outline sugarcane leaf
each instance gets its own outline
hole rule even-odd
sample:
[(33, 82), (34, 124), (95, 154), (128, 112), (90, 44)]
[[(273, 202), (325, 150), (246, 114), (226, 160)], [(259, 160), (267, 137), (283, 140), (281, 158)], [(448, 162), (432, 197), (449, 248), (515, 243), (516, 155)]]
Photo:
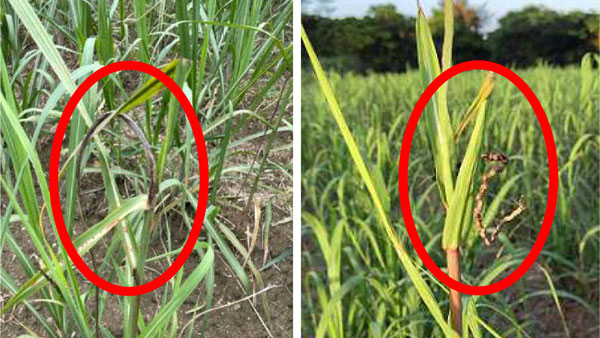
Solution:
[(318, 326), (316, 334), (316, 338), (321, 338), (325, 336), (326, 330), (331, 323), (330, 323), (333, 317), (333, 314), (337, 307), (341, 305), (341, 301), (343, 297), (355, 288), (359, 283), (364, 281), (364, 276), (353, 276), (344, 282), (344, 283), (332, 296), (328, 301)]
[[(126, 113), (132, 109), (142, 104), (165, 88), (164, 84), (160, 81), (154, 77), (150, 77), (139, 89), (135, 91), (130, 98), (117, 109), (117, 113)], [(165, 74), (174, 79), (175, 71), (178, 65), (182, 59), (178, 59), (174, 59), (168, 64), (161, 69)], [(186, 63), (188, 61), (183, 61)]]
[[(140, 195), (135, 197), (124, 200), (122, 205), (108, 214), (105, 218), (87, 230), (73, 241), (73, 243), (80, 256), (84, 255), (93, 247), (117, 225), (128, 216), (136, 212), (147, 209), (147, 195)], [(47, 284), (48, 280), (44, 278), (42, 272), (38, 272), (27, 281), (21, 287), (4, 305), (0, 313), (4, 313), (11, 308), (29, 297)], [(47, 267), (41, 267), (46, 271), (49, 269), (64, 269), (65, 257), (60, 255), (58, 265)]]
[(457, 249), (461, 242), (463, 227), (471, 225), (472, 217), (468, 211), (471, 210), (473, 200), (472, 195), (478, 162), (480, 162), (481, 148), (485, 127), (486, 115), (486, 104), (494, 84), (494, 77), (491, 73), (484, 80), (478, 95), (474, 102), (476, 121), (457, 177), (455, 189), (451, 199), (445, 220), (443, 232), (442, 243), (444, 250), (453, 249)]
[[(450, 202), (454, 187), (452, 164), (454, 160), (455, 151), (452, 126), (448, 110), (446, 96), (447, 82), (434, 94), (430, 103), (426, 106), (424, 114), (425, 120), (425, 126), (432, 155), (436, 170), (436, 177), (443, 203), (447, 206)], [(440, 73), (440, 65), (431, 33), (427, 23), (427, 20), (421, 9), (419, 10), (416, 23), (418, 63), (423, 85), (428, 86)]]
[(460, 168), (454, 193), (452, 196), (445, 221), (443, 233), (442, 244), (444, 250), (457, 249), (460, 243), (461, 227), (463, 224), (463, 217), (470, 217), (466, 213), (467, 203), (469, 199), (469, 192), (473, 183), (478, 163), (480, 160), (481, 146), (485, 123), (485, 104), (480, 105), (475, 126), (473, 131), (463, 160)]
[(162, 305), (159, 311), (148, 324), (143, 332), (138, 336), (143, 338), (150, 337), (156, 337), (156, 333), (167, 325), (171, 321), (171, 316), (176, 313), (185, 300), (195, 291), (202, 280), (213, 265), (214, 257), (214, 252), (211, 246), (206, 245), (207, 250), (200, 263), (189, 276), (184, 283), (174, 290), (170, 299), (166, 304)]
[(393, 246), (396, 253), (424, 303), (435, 320), (446, 336), (451, 337), (457, 337), (456, 333), (447, 323), (438, 302), (435, 298), (430, 288), (410, 258), (399, 237), (389, 221), (372, 179), (362, 157), (358, 147), (346, 122), (333, 91), (303, 27), (301, 25), (301, 37), (324, 96), (329, 106), (331, 112), (339, 128), (346, 145), (356, 167), (370, 195), (372, 202), (374, 205), (379, 222)]

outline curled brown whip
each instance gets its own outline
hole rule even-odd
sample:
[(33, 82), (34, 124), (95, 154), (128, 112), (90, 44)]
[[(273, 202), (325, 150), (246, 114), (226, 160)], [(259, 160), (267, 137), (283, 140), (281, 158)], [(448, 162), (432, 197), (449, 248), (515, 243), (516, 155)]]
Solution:
[(516, 218), (525, 210), (525, 207), (522, 196), (519, 200), (516, 207), (511, 211), (501, 218), (499, 222), (494, 226), (489, 237), (483, 225), (483, 206), (489, 184), (489, 180), (503, 171), (509, 160), (507, 156), (498, 152), (492, 152), (482, 155), (482, 159), (487, 163), (493, 163), (484, 174), (481, 179), (479, 190), (475, 198), (475, 203), (473, 211), (475, 227), (486, 246), (491, 246), (492, 243), (496, 241), (498, 234), (502, 228), (502, 226)]

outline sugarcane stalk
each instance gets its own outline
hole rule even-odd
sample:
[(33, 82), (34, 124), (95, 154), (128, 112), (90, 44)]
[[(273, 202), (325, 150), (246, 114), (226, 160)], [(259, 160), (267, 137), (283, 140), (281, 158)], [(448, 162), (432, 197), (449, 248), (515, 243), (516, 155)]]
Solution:
[[(461, 296), (462, 296), (460, 292), (451, 288), (449, 298), (450, 304), (450, 308), (451, 324), (453, 329), (462, 337), (462, 315)], [(460, 282), (460, 249), (447, 249), (446, 252), (447, 264), (449, 276), (456, 281)]]

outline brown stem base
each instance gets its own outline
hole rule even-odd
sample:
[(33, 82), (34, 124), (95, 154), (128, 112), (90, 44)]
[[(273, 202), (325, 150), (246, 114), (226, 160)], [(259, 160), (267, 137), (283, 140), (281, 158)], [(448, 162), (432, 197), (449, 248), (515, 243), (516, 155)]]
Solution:
[[(453, 329), (462, 337), (462, 314), (461, 297), (461, 293), (453, 289), (450, 289), (450, 297), (449, 299), (450, 303), (451, 321)], [(459, 249), (451, 249), (447, 250), (446, 249), (447, 263), (450, 278), (460, 282), (460, 253)]]

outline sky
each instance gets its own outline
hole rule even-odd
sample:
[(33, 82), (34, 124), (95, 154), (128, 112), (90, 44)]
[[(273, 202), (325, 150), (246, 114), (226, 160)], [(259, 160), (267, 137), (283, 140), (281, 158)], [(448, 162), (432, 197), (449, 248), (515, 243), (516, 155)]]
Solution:
[[(551, 9), (559, 11), (580, 10), (588, 11), (593, 10), (600, 12), (600, 0), (469, 0), (467, 4), (477, 7), (482, 6), (489, 15), (489, 20), (483, 28), (483, 31), (490, 31), (497, 27), (497, 20), (509, 11), (513, 10), (517, 10), (528, 5), (543, 5)], [(411, 16), (415, 16), (417, 12), (417, 0), (331, 0), (331, 7), (334, 9), (330, 16), (337, 17), (357, 16), (359, 17), (364, 16), (370, 6), (380, 4), (394, 4), (400, 13), (407, 14)], [(420, 0), (427, 16), (431, 13), (431, 9), (439, 6), (439, 0)], [(303, 10), (307, 9), (310, 10), (311, 6), (304, 6)], [(311, 3), (318, 3), (318, 0), (312, 0)]]

